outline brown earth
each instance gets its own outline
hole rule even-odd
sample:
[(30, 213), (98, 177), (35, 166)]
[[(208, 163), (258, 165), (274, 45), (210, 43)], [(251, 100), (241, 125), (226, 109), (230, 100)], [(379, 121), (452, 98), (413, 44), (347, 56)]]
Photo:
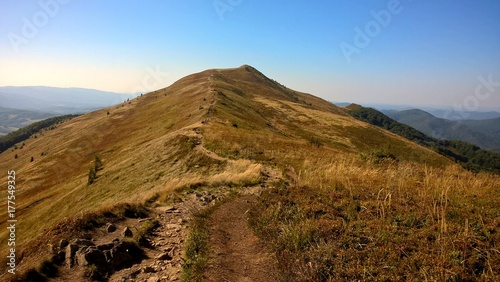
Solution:
[(210, 257), (204, 277), (204, 281), (257, 281), (261, 282), (270, 281), (276, 281), (277, 277), (277, 270), (275, 257), (268, 251), (260, 240), (255, 235), (250, 228), (248, 224), (248, 211), (252, 205), (256, 200), (256, 196), (252, 195), (247, 195), (235, 199), (220, 206), (213, 214), (210, 219), (210, 227), (211, 237), (209, 242), (210, 246)]
[[(279, 171), (270, 167), (263, 167), (261, 174), (264, 182), (259, 186), (247, 187), (240, 191), (241, 196), (223, 203), (214, 211), (209, 220), (210, 228), (210, 235), (209, 248), (210, 256), (202, 281), (273, 281), (278, 277), (275, 256), (266, 249), (264, 245), (248, 226), (248, 211), (255, 202), (263, 189), (267, 188), (282, 177)], [(157, 202), (148, 219), (129, 219), (116, 224), (118, 231), (111, 233), (107, 232), (105, 226), (92, 233), (92, 240), (96, 245), (108, 243), (118, 236), (123, 228), (128, 227), (135, 233), (140, 228), (141, 222), (155, 219), (158, 223), (158, 227), (151, 231), (146, 237), (149, 246), (143, 248), (145, 257), (141, 262), (112, 274), (107, 281), (145, 281), (149, 282), (172, 281), (180, 281), (182, 275), (184, 244), (189, 234), (193, 211), (197, 211), (210, 207), (227, 197), (228, 190), (222, 188), (216, 191), (193, 191), (186, 194), (177, 194), (177, 201), (166, 206)], [(57, 278), (50, 281), (90, 281), (83, 277), (83, 269), (77, 268), (70, 269), (62, 267)], [(199, 138), (201, 142), (195, 147), (203, 154), (214, 159), (230, 162), (234, 161), (220, 156), (206, 149), (202, 144), (203, 136), (195, 130), (193, 135)], [(167, 259), (160, 258), (163, 254), (167, 254)]]
[[(242, 195), (222, 204), (214, 211), (209, 220), (210, 228), (209, 259), (202, 281), (274, 281), (278, 280), (276, 261), (274, 256), (254, 234), (248, 224), (248, 211), (256, 201), (263, 187), (252, 187), (243, 189)], [(92, 241), (97, 245), (107, 243), (120, 236), (121, 231), (127, 226), (136, 233), (142, 221), (153, 219), (158, 220), (158, 227), (146, 236), (149, 247), (144, 247), (145, 257), (141, 262), (112, 274), (107, 281), (180, 281), (182, 273), (184, 244), (188, 236), (191, 220), (192, 211), (206, 208), (227, 196), (223, 193), (197, 192), (185, 196), (182, 201), (168, 206), (159, 206), (153, 209), (150, 219), (129, 219), (116, 224), (117, 230), (112, 233), (107, 232), (105, 226), (92, 233)], [(60, 270), (58, 276), (50, 281), (90, 281), (83, 276), (83, 269), (79, 268), (70, 269), (63, 266)], [(159, 257), (163, 254), (168, 254), (167, 259)]]

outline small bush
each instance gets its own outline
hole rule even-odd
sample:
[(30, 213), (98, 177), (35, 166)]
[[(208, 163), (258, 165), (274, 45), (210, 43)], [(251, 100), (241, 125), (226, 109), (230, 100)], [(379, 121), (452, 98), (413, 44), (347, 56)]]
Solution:
[(31, 268), (19, 278), (17, 279), (13, 279), (13, 281), (35, 281), (40, 282), (47, 281), (47, 279), (36, 270), (37, 269)]
[(97, 172), (103, 169), (103, 165), (102, 161), (99, 156), (95, 156), (94, 163), (94, 170)]
[(310, 140), (309, 138), (309, 143), (314, 146), (319, 148), (320, 147), (323, 145), (319, 138), (313, 137)]
[(39, 265), (38, 272), (40, 273), (47, 277), (52, 278), (57, 276), (58, 272), (58, 267), (53, 262), (49, 260), (44, 260), (40, 266)]
[(94, 183), (97, 177), (97, 175), (96, 171), (94, 167), (93, 167), (89, 169), (88, 180), (88, 185), (90, 185)]
[(103, 278), (100, 272), (98, 271), (96, 266), (92, 264), (85, 268), (83, 276), (88, 278), (92, 280), (93, 281), (99, 281)]

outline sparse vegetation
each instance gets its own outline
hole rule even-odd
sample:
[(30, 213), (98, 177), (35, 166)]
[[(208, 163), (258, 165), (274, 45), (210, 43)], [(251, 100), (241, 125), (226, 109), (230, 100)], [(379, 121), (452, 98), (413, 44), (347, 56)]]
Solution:
[(318, 147), (318, 148), (322, 146), (322, 143), (320, 139), (316, 137), (311, 137), (309, 140), (310, 144), (312, 144), (314, 146)]
[(94, 167), (91, 167), (89, 170), (88, 176), (88, 180), (87, 184), (90, 185), (94, 183), (97, 177), (97, 175), (96, 171)]
[(52, 278), (57, 276), (58, 272), (58, 266), (53, 263), (53, 262), (49, 260), (46, 260), (42, 262), (43, 263), (39, 266), (38, 271), (39, 273), (49, 278)]
[(185, 262), (183, 266), (183, 272), (182, 281), (188, 282), (189, 281), (201, 281), (202, 275), (208, 260), (208, 251), (209, 229), (207, 222), (208, 217), (210, 213), (208, 210), (204, 212), (199, 212), (194, 214), (193, 224), (186, 244), (185, 258)]
[(151, 219), (143, 222), (141, 224), (137, 231), (136, 231), (134, 235), (134, 239), (139, 245), (140, 246), (147, 246), (147, 244), (146, 235), (153, 230), (158, 227), (159, 223), (159, 221), (155, 219)]
[(330, 281), (347, 280), (400, 281), (404, 280), (459, 281), (496, 281), (500, 274), (500, 254), (496, 246), (500, 240), (500, 236), (497, 232), (500, 212), (495, 203), (500, 200), (500, 181), (495, 176), (487, 174), (472, 174), (455, 167), (443, 169), (432, 169), (407, 163), (362, 164), (355, 159), (335, 160), (326, 166), (306, 166), (297, 187), (289, 186), (285, 189), (273, 189), (262, 194), (262, 203), (252, 211), (252, 224), (257, 232), (276, 251), (283, 275), (289, 281)]
[[(267, 176), (262, 174), (269, 166), (283, 173), (283, 178), (273, 181), (274, 188), (261, 194), (261, 202), (252, 212), (255, 231), (276, 251), (284, 277), (289, 279), (331, 281), (345, 280), (422, 281), (498, 280), (500, 274), (499, 229), (499, 175), (466, 171), (447, 158), (385, 130), (354, 119), (326, 101), (298, 92), (284, 92), (284, 88), (264, 78), (250, 68), (217, 72), (208, 90), (206, 81), (210, 71), (182, 79), (165, 89), (165, 96), (158, 100), (149, 94), (129, 105), (115, 109), (111, 120), (101, 111), (87, 114), (52, 132), (18, 145), (20, 151), (0, 153), (0, 162), (25, 172), (19, 181), (24, 193), (16, 203), (22, 212), (17, 214), (19, 227), (18, 250), (25, 255), (19, 270), (26, 271), (51, 255), (45, 246), (68, 236), (80, 236), (108, 222), (115, 222), (124, 217), (148, 217), (143, 202), (152, 205), (154, 201), (182, 201), (175, 194), (207, 187), (211, 189), (238, 189), (250, 185), (260, 185)], [(202, 215), (193, 228), (186, 257), (185, 279), (196, 280), (206, 261), (206, 232)], [(214, 98), (210, 113), (199, 110), (200, 100), (211, 92)], [(26, 158), (37, 155), (49, 149), (47, 156), (37, 159), (36, 171)], [(2, 227), (0, 246), (6, 249), (7, 229)], [(106, 171), (95, 181), (103, 165), (95, 152), (102, 152)], [(75, 189), (91, 179), (93, 189)], [(153, 229), (154, 221), (146, 221), (143, 230)], [(0, 216), (4, 225), (8, 215), (4, 209)], [(482, 155), (471, 148), (469, 158)], [(35, 270), (32, 277), (45, 277)], [(131, 200), (131, 205), (113, 205)]]
[(103, 165), (101, 160), (99, 156), (97, 155), (96, 155), (93, 162), (93, 167), (89, 168), (88, 179), (87, 185), (90, 185), (94, 183), (98, 177), (97, 175), (98, 171), (102, 170), (103, 169)]
[[(10, 133), (5, 136), (0, 137), (0, 153), (15, 145), (15, 144), (23, 141), (27, 139), (31, 136), (39, 132), (44, 129), (49, 128), (53, 128), (54, 125), (75, 117), (79, 115), (63, 115), (65, 116), (52, 117), (32, 124)], [(24, 142), (22, 146), (24, 148)]]
[(98, 271), (96, 266), (93, 264), (88, 266), (87, 266), (84, 271), (83, 276), (93, 281), (97, 280), (98, 281), (102, 279), (102, 278)]
[(94, 159), (94, 170), (97, 172), (103, 169), (103, 165), (102, 161), (98, 155), (96, 155)]

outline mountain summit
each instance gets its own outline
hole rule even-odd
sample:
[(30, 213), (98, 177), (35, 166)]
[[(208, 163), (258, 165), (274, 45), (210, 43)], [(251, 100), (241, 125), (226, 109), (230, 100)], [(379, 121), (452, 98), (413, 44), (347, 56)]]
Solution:
[[(413, 160), (426, 163), (445, 164), (447, 160), (432, 152), (387, 132), (360, 122), (349, 116), (343, 110), (320, 98), (292, 90), (267, 77), (248, 64), (237, 68), (225, 69), (211, 69), (184, 77), (166, 88), (149, 93), (123, 104), (85, 114), (36, 135), (21, 144), (0, 154), (0, 161), (4, 170), (14, 169), (19, 176), (18, 185), (23, 188), (17, 204), (21, 212), (18, 216), (27, 218), (21, 224), (29, 225), (33, 233), (24, 235), (28, 238), (65, 217), (91, 211), (106, 204), (128, 200), (143, 200), (163, 189), (175, 189), (177, 185), (172, 182), (186, 183), (191, 179), (209, 179), (212, 172), (209, 168), (194, 169), (194, 163), (184, 162), (196, 157), (199, 152), (184, 150), (187, 143), (203, 138), (204, 146), (232, 157), (253, 160), (272, 160), (274, 151), (284, 149), (290, 146), (296, 148), (307, 147), (314, 140), (321, 144), (326, 153), (336, 154), (340, 152), (356, 154), (378, 148), (386, 150), (401, 159)], [(98, 154), (105, 164), (101, 178), (91, 187), (86, 187), (89, 165)], [(5, 223), (6, 212), (0, 214), (1, 218)]]
[[(119, 203), (149, 203), (171, 199), (172, 193), (195, 187), (247, 187), (274, 175), (271, 171), (277, 171), (285, 177), (280, 182), (313, 187), (330, 179), (334, 175), (333, 168), (343, 167), (345, 175), (365, 176), (359, 183), (362, 187), (369, 187), (362, 182), (386, 170), (375, 167), (373, 171), (367, 166), (372, 163), (392, 167), (402, 164), (439, 169), (455, 165), (447, 159), (432, 151), (379, 128), (354, 119), (342, 109), (318, 97), (292, 90), (269, 78), (251, 66), (244, 65), (238, 68), (224, 69), (211, 69), (184, 77), (166, 88), (151, 92), (119, 105), (85, 114), (40, 132), (23, 142), (0, 154), (1, 171), (15, 170), (17, 177), (16, 215), (19, 231), (17, 242), (25, 251), (25, 262), (37, 257), (34, 250), (44, 254), (43, 244), (61, 237), (63, 227), (86, 215), (109, 209)], [(0, 212), (1, 226), (0, 243), (3, 252), (8, 238), (6, 223), (8, 215), (5, 210)], [(372, 182), (375, 187), (391, 178), (378, 178)], [(339, 174), (338, 187), (348, 185)], [(412, 168), (399, 172), (410, 175)], [(2, 178), (1, 185), (6, 188), (6, 178)]]

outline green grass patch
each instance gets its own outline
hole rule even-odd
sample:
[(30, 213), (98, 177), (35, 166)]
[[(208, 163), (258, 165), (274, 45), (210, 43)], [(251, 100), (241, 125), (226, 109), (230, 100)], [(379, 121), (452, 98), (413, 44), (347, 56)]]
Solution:
[(208, 244), (209, 244), (210, 232), (208, 225), (208, 219), (213, 210), (214, 209), (208, 209), (194, 214), (192, 229), (186, 242), (185, 259), (185, 263), (183, 266), (183, 271), (181, 281), (189, 282), (194, 281), (201, 281), (202, 275), (209, 257)]

